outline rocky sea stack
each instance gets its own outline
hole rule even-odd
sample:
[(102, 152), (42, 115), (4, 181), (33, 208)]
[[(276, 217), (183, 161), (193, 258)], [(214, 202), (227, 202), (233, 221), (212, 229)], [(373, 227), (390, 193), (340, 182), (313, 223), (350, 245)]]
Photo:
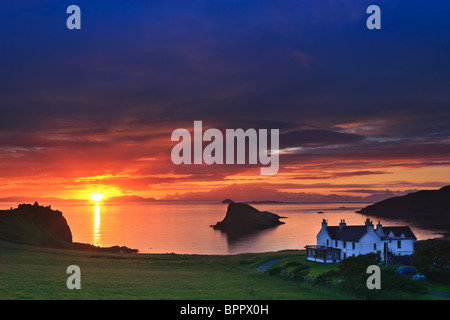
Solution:
[(284, 224), (280, 219), (285, 218), (273, 213), (265, 211), (260, 211), (250, 205), (243, 203), (230, 203), (228, 206), (225, 218), (223, 220), (212, 226), (215, 229), (232, 233), (242, 233), (265, 229)]

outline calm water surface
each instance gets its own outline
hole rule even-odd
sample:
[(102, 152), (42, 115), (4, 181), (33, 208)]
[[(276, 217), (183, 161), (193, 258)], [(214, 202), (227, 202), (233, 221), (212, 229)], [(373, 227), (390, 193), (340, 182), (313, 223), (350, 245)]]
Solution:
[[(290, 249), (303, 249), (305, 245), (315, 244), (317, 234), (321, 227), (322, 219), (327, 219), (329, 225), (338, 225), (341, 218), (345, 219), (348, 225), (362, 225), (367, 217), (376, 222), (380, 219), (354, 213), (367, 204), (320, 203), (298, 204), (251, 204), (256, 208), (263, 211), (269, 211), (287, 217), (282, 225), (235, 239), (209, 227), (225, 217), (227, 204), (211, 202), (193, 202), (189, 203), (159, 202), (155, 203), (117, 205), (52, 205), (52, 208), (62, 211), (70, 227), (75, 242), (90, 243), (102, 246), (111, 246), (118, 245), (138, 249), (142, 253), (216, 254), (234, 254), (248, 252), (260, 252)], [(434, 231), (426, 230), (410, 225), (419, 240), (438, 237)], [(383, 219), (381, 223), (387, 226), (408, 225), (405, 221)], [(317, 214), (320, 210), (324, 214)]]

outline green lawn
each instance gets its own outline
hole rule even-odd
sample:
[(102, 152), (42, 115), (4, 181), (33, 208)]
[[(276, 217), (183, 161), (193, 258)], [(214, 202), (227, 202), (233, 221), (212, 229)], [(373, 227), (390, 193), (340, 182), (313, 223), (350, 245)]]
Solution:
[[(244, 256), (209, 256), (162, 254), (110, 254), (51, 249), (17, 245), (0, 241), (0, 299), (180, 299), (285, 299), (335, 299), (340, 297), (322, 291), (300, 286), (294, 283), (256, 273), (250, 270), (244, 271), (240, 267), (239, 261)], [(66, 270), (69, 265), (78, 265), (81, 269), (81, 290), (69, 290), (66, 286), (67, 277)], [(260, 259), (271, 258), (273, 254), (269, 253), (266, 258), (264, 254), (259, 254)]]
[[(321, 264), (306, 261), (304, 251), (286, 251), (218, 256), (162, 254), (123, 254), (101, 253), (53, 249), (13, 244), (0, 241), (0, 299), (112, 299), (121, 300), (126, 299), (201, 300), (205, 299), (230, 300), (255, 300), (350, 299), (351, 297), (333, 288), (314, 287), (309, 283), (296, 283), (283, 277), (271, 276), (253, 271), (263, 263), (277, 259), (283, 259), (274, 266), (282, 266), (289, 262), (295, 261), (310, 266), (309, 276), (314, 277), (324, 272), (337, 268), (336, 264)], [(66, 270), (69, 265), (78, 265), (81, 269), (81, 290), (69, 290), (66, 286), (67, 277)], [(448, 292), (448, 286), (430, 284), (430, 290)]]

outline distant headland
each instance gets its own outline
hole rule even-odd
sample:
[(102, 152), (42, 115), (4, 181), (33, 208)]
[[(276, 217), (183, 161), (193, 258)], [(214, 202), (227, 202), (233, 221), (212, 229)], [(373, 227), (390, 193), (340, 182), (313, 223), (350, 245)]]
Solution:
[[(254, 204), (279, 204), (286, 203), (281, 201), (268, 200), (265, 200), (261, 201), (245, 201), (241, 203)], [(226, 203), (226, 204), (230, 203), (234, 203), (235, 202), (231, 199), (227, 198), (228, 199), (224, 199), (221, 203)]]
[(434, 230), (450, 230), (450, 186), (446, 186), (436, 190), (424, 190), (397, 197), (393, 197), (365, 207), (355, 212), (367, 215), (388, 218), (403, 219)]

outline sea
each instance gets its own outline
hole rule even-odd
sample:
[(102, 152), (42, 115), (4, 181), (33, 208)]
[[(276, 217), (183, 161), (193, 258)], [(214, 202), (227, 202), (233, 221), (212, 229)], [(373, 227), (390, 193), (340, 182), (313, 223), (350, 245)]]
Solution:
[[(286, 223), (276, 227), (235, 237), (210, 227), (225, 217), (228, 204), (210, 201), (172, 202), (157, 201), (144, 203), (75, 205), (67, 204), (52, 204), (52, 209), (61, 210), (70, 227), (74, 242), (88, 243), (104, 247), (117, 246), (124, 246), (134, 249), (138, 249), (140, 253), (165, 253), (221, 255), (302, 249), (307, 245), (316, 244), (316, 237), (321, 227), (322, 220), (326, 219), (329, 225), (338, 225), (341, 219), (345, 219), (347, 225), (363, 225), (367, 217), (376, 225), (379, 220), (383, 226), (410, 226), (418, 240), (441, 237), (436, 230), (428, 230), (402, 220), (392, 219), (381, 219), (354, 212), (369, 204), (365, 203), (255, 203), (250, 205), (262, 211), (269, 211), (284, 217), (281, 221)], [(10, 204), (0, 204), (0, 209), (9, 209)]]

